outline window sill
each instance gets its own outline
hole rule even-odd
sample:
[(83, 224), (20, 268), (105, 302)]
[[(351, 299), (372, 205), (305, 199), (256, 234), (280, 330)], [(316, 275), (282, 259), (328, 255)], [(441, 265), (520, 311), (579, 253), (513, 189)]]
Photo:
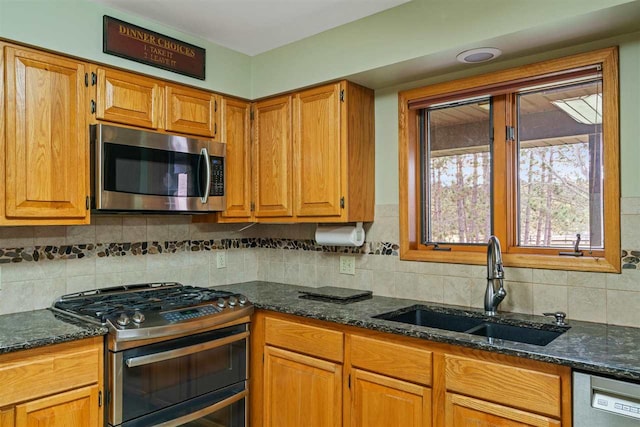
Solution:
[[(621, 273), (621, 262), (620, 257), (616, 258), (617, 263), (602, 257), (591, 257), (587, 255), (580, 257), (569, 257), (553, 255), (525, 254), (502, 254), (503, 263), (507, 267), (512, 267), (591, 272)], [(486, 253), (461, 251), (441, 252), (430, 249), (411, 249), (401, 245), (400, 252), (400, 260), (461, 264), (486, 265)]]

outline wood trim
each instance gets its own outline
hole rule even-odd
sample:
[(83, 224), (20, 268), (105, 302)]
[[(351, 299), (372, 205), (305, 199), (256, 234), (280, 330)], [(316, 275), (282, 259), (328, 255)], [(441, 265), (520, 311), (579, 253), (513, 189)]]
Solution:
[[(558, 255), (559, 249), (515, 247), (517, 227), (515, 223), (516, 205), (514, 180), (517, 174), (516, 154), (514, 144), (504, 142), (504, 134), (496, 132), (494, 161), (503, 161), (505, 166), (494, 180), (494, 232), (503, 242), (503, 261), (506, 266), (600, 272), (621, 272), (620, 223), (619, 108), (617, 102), (619, 93), (617, 48), (613, 47), (592, 52), (523, 66), (501, 71), (399, 92), (398, 96), (399, 132), (399, 166), (400, 258), (404, 260), (474, 264), (483, 265), (486, 261), (484, 245), (450, 245), (451, 252), (440, 252), (421, 244), (420, 201), (419, 123), (417, 111), (408, 108), (412, 101), (494, 85), (504, 82), (520, 80), (531, 76), (556, 73), (569, 69), (601, 64), (604, 86), (603, 112), (605, 116), (603, 130), (604, 146), (603, 150), (604, 174), (604, 215), (605, 251), (594, 251), (582, 257), (564, 257)], [(496, 120), (500, 126), (514, 122), (514, 109), (503, 108), (498, 98)]]

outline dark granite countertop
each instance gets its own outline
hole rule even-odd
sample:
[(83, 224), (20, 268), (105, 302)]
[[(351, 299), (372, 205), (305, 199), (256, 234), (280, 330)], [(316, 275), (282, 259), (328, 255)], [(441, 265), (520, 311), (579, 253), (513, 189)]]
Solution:
[[(256, 308), (269, 310), (374, 330), (463, 346), (569, 366), (573, 368), (640, 382), (640, 328), (623, 327), (596, 323), (567, 320), (571, 328), (546, 346), (540, 346), (495, 339), (491, 343), (487, 338), (464, 333), (411, 325), (397, 322), (373, 318), (373, 316), (414, 305), (425, 305), (446, 311), (452, 309), (481, 314), (483, 310), (438, 304), (414, 300), (374, 296), (369, 299), (345, 305), (299, 298), (299, 291), (312, 291), (312, 288), (268, 282), (254, 281), (215, 288), (245, 294)], [(553, 320), (542, 316), (525, 315), (514, 313), (499, 313), (499, 318), (511, 323), (530, 322), (552, 324)]]
[(51, 310), (43, 309), (33, 311), (10, 314), (0, 315), (0, 354), (33, 348), (91, 337), (103, 335), (107, 333), (108, 328), (66, 318), (55, 314)]

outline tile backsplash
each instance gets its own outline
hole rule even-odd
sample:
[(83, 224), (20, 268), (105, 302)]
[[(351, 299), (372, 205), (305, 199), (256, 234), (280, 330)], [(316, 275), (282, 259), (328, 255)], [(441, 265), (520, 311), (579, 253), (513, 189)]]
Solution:
[[(63, 294), (116, 285), (160, 281), (175, 281), (198, 286), (212, 286), (259, 279), (314, 287), (328, 285), (372, 290), (375, 294), (482, 308), (486, 277), (486, 266), (462, 265), (403, 261), (398, 258), (398, 205), (377, 205), (374, 223), (366, 225), (367, 240), (363, 248), (320, 247), (313, 241), (315, 225), (257, 225), (244, 229), (247, 225), (192, 224), (190, 216), (94, 216), (91, 226), (24, 227), (0, 227), (0, 314), (24, 311), (48, 307), (55, 298)], [(621, 261), (624, 268), (622, 274), (590, 273), (518, 268), (505, 268), (507, 295), (501, 310), (536, 314), (558, 310), (567, 311), (568, 318), (640, 327), (640, 270), (637, 266), (640, 262), (640, 241), (625, 238), (625, 231), (640, 219), (640, 204), (637, 199), (622, 201), (623, 248), (627, 248)], [(356, 258), (355, 276), (338, 273), (339, 256), (345, 252)], [(218, 269), (214, 259), (216, 251), (227, 251), (227, 268)]]

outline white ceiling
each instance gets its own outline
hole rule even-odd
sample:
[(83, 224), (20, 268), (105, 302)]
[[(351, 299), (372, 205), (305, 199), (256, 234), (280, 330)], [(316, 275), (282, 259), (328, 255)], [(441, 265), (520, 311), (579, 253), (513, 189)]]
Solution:
[(402, 4), (411, 0), (177, 0), (92, 0), (98, 3), (132, 14), (156, 21), (179, 31), (201, 37), (214, 43), (252, 56), (302, 39)]

